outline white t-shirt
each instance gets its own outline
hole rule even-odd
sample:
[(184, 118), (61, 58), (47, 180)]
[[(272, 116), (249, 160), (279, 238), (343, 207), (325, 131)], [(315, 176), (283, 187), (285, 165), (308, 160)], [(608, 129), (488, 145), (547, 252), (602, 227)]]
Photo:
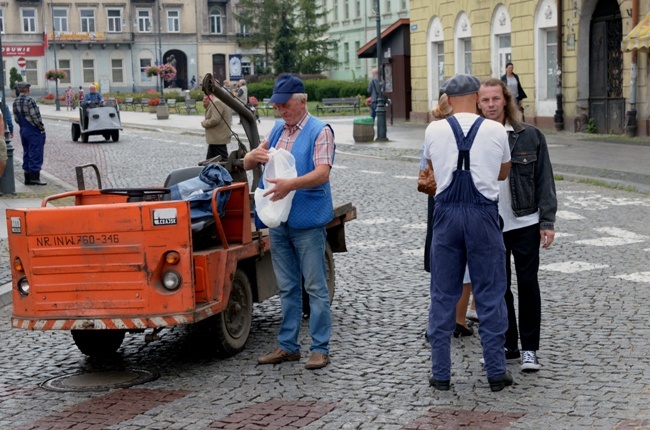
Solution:
[[(503, 231), (506, 232), (530, 226), (539, 223), (539, 209), (537, 212), (521, 217), (516, 217), (512, 209), (512, 195), (508, 176), (504, 181), (499, 181), (499, 196), (498, 209), (504, 223)], [(510, 124), (511, 123), (506, 123), (505, 128), (507, 132), (513, 131), (514, 130)]]
[[(498, 177), (502, 163), (510, 162), (510, 154), (507, 134), (505, 128), (496, 121), (485, 119), (480, 127), (470, 151), (470, 169), (473, 181), (478, 191), (488, 199), (496, 201), (499, 194)], [(440, 120), (432, 123), (426, 128), (424, 146), (424, 155), (432, 164), (437, 185), (437, 195), (446, 189), (451, 182), (453, 173), (456, 169), (459, 154), (455, 138), (452, 129), (447, 120)], [(479, 116), (471, 113), (459, 113), (454, 115), (466, 135), (474, 122)]]

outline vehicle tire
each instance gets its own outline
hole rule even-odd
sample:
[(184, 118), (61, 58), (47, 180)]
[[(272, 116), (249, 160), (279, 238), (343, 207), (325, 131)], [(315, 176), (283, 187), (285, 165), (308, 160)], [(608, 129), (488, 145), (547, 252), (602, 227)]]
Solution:
[(75, 124), (72, 124), (71, 126), (71, 130), (72, 140), (76, 143), (79, 139), (81, 132), (80, 134), (80, 129), (79, 125)]
[(113, 142), (118, 142), (119, 140), (119, 130), (113, 130), (111, 133), (111, 137)]
[(106, 139), (106, 141), (110, 140), (112, 133), (103, 133), (103, 135), (102, 135), (105, 141)]
[(251, 286), (248, 278), (243, 270), (237, 269), (233, 279), (229, 299), (225, 310), (221, 313), (215, 316), (217, 348), (220, 356), (228, 357), (236, 354), (243, 350), (250, 333), (252, 323), (253, 307), (253, 298)]
[(89, 137), (88, 133), (81, 133), (81, 141), (84, 143), (88, 143), (89, 139)]
[[(332, 304), (334, 296), (335, 290), (335, 266), (334, 262), (333, 253), (329, 244), (330, 243), (326, 243), (326, 247), (324, 256), (326, 267), (326, 277), (329, 295), (330, 305)], [(308, 318), (310, 314), (309, 296), (305, 289), (303, 284), (302, 293), (302, 306), (303, 318)]]
[(122, 344), (125, 334), (125, 330), (72, 330), (71, 333), (74, 341), (79, 350), (84, 354), (89, 356), (98, 357), (112, 354), (116, 352)]

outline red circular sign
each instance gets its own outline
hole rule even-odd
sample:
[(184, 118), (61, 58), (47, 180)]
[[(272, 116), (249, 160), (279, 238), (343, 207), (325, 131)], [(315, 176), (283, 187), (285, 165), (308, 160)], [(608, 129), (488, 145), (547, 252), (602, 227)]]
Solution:
[(26, 59), (23, 57), (19, 57), (17, 60), (17, 65), (22, 68), (26, 67), (26, 63), (27, 63)]

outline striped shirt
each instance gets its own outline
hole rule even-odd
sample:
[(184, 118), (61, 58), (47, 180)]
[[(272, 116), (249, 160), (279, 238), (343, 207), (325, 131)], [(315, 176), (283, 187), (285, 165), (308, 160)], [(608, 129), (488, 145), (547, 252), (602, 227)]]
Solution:
[[(335, 147), (334, 138), (331, 127), (324, 127), (318, 136), (314, 144), (314, 152), (313, 161), (315, 166), (322, 165), (328, 165), (332, 167)], [(292, 146), (309, 119), (311, 115), (307, 112), (300, 121), (294, 126), (289, 126), (285, 123), (281, 134), (276, 146), (277, 149), (284, 149), (291, 152)], [(269, 141), (270, 132), (265, 136), (265, 141)]]
[(19, 123), (18, 115), (22, 115), (28, 122), (43, 131), (44, 131), (44, 126), (39, 109), (34, 99), (22, 93), (18, 98), (14, 100), (13, 107), (14, 115)]

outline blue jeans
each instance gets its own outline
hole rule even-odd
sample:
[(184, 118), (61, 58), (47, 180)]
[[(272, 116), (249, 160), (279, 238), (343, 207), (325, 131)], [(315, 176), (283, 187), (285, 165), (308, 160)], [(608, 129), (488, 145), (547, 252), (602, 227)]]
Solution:
[(284, 350), (290, 353), (297, 353), (301, 350), (298, 339), (302, 316), (302, 279), (304, 278), (305, 289), (309, 295), (311, 311), (309, 324), (312, 341), (310, 351), (329, 354), (329, 344), (331, 329), (331, 318), (329, 296), (326, 277), (326, 267), (324, 258), (326, 238), (326, 231), (324, 227), (308, 229), (293, 229), (284, 224), (270, 230), (272, 261), (279, 289), (283, 317), (278, 335), (278, 345)]

